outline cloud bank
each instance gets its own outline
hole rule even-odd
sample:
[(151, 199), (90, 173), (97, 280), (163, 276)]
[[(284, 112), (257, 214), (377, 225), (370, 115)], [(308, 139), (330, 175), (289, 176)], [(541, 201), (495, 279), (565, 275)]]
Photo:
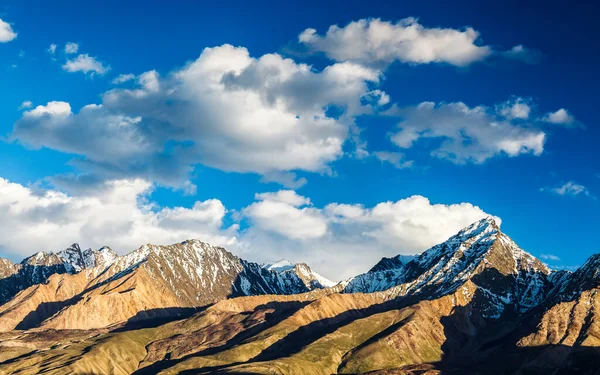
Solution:
[(298, 262), (307, 262), (329, 277), (340, 279), (365, 271), (382, 257), (419, 252), (446, 239), (463, 227), (489, 214), (469, 203), (451, 204), (432, 204), (426, 197), (414, 196), (396, 201), (382, 202), (372, 207), (355, 204), (331, 203), (323, 207), (314, 207), (310, 199), (288, 190), (256, 194), (255, 199), (235, 216), (240, 222), (226, 226), (228, 211), (219, 199), (198, 200), (190, 207), (158, 207), (148, 199), (153, 184), (140, 179), (107, 181), (101, 187), (78, 195), (70, 195), (58, 191), (28, 187), (0, 178), (0, 208), (4, 214), (0, 218), (0, 250), (4, 256), (23, 257), (41, 250), (59, 251), (75, 241), (86, 247), (111, 246), (122, 255), (146, 243), (169, 244), (192, 238), (197, 238), (215, 245), (220, 245), (249, 260), (265, 262), (285, 258)]

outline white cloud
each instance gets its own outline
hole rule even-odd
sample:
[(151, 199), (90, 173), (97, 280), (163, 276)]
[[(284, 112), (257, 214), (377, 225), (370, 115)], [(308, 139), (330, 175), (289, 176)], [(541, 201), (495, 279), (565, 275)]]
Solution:
[(65, 71), (70, 72), (79, 72), (104, 75), (111, 67), (106, 66), (95, 58), (86, 54), (80, 54), (74, 59), (67, 60), (62, 67)]
[(289, 190), (282, 190), (275, 192), (259, 193), (255, 194), (255, 199), (259, 201), (268, 201), (284, 203), (295, 207), (299, 207), (311, 204), (310, 199), (299, 195), (295, 191)]
[(497, 106), (497, 112), (503, 116), (509, 119), (520, 119), (524, 120), (528, 119), (532, 110), (530, 106), (529, 100), (519, 97), (515, 97)]
[(79, 50), (79, 45), (76, 43), (70, 42), (65, 44), (65, 53), (68, 54), (76, 54)]
[(410, 160), (405, 160), (405, 156), (403, 153), (397, 152), (378, 151), (373, 153), (376, 158), (382, 162), (386, 162), (391, 164), (395, 167), (399, 169), (409, 168), (413, 166), (414, 161)]
[[(506, 114), (498, 113), (497, 110), (503, 111), (502, 106), (495, 109), (481, 106), (471, 108), (462, 102), (437, 104), (430, 102), (424, 102), (416, 106), (400, 109), (394, 112), (403, 118), (398, 126), (400, 130), (391, 135), (392, 141), (398, 146), (406, 149), (412, 147), (419, 139), (434, 138), (438, 139), (442, 142), (435, 147), (431, 153), (435, 157), (447, 159), (459, 164), (470, 162), (481, 163), (492, 157), (503, 154), (513, 157), (523, 154), (530, 153), (540, 155), (543, 151), (546, 136), (544, 132), (529, 124), (523, 124), (510, 118), (505, 118)], [(527, 111), (522, 108), (516, 111), (513, 105), (507, 113), (521, 121)]]
[(547, 191), (557, 195), (564, 196), (568, 196), (575, 197), (573, 196), (583, 195), (591, 198), (596, 199), (594, 195), (584, 186), (573, 181), (569, 181), (561, 185), (553, 188), (543, 188), (539, 190), (543, 191)]
[(13, 30), (11, 25), (1, 19), (0, 20), (0, 43), (4, 43), (9, 42), (13, 40), (17, 37), (18, 34)]
[(130, 73), (128, 74), (121, 74), (112, 80), (112, 84), (119, 84), (130, 81), (135, 79), (135, 75)]
[(27, 101), (23, 101), (21, 105), (20, 105), (18, 109), (20, 110), (27, 109), (31, 108), (33, 104), (31, 101), (25, 100)]
[(56, 53), (57, 45), (55, 44), (51, 44), (48, 49), (47, 51), (51, 54), (54, 55)]
[[(342, 147), (354, 125), (354, 116), (373, 112), (378, 103), (364, 103), (366, 94), (377, 102), (385, 98), (385, 92), (371, 88), (379, 83), (380, 75), (378, 71), (350, 63), (333, 64), (320, 71), (275, 54), (268, 54), (258, 58), (251, 57), (245, 48), (224, 45), (205, 49), (198, 59), (164, 76), (152, 70), (137, 77), (135, 89), (114, 89), (104, 93), (102, 105), (87, 105), (77, 113), (71, 113), (69, 103), (62, 103), (64, 113), (48, 113), (43, 116), (24, 115), (14, 126), (12, 137), (33, 148), (45, 147), (86, 157), (76, 162), (78, 168), (110, 179), (153, 176), (161, 185), (178, 186), (186, 182), (193, 165), (198, 163), (228, 171), (260, 173), (272, 181), (286, 180), (290, 186), (306, 182), (288, 173), (299, 171), (330, 173), (329, 164), (343, 155)], [(333, 106), (340, 116), (330, 117), (326, 111)]]
[(543, 121), (556, 125), (559, 125), (567, 127), (575, 127), (582, 126), (575, 119), (573, 115), (567, 110), (563, 108), (556, 111), (548, 113), (544, 116)]
[(71, 195), (59, 191), (28, 187), (0, 179), (0, 256), (27, 256), (39, 250), (60, 250), (77, 241), (84, 246), (98, 247), (108, 244), (122, 255), (146, 243), (168, 244), (194, 238), (225, 247), (249, 260), (261, 262), (284, 258), (297, 262), (306, 262), (327, 276), (336, 279), (345, 278), (367, 270), (383, 256), (420, 252), (446, 239), (465, 226), (488, 215), (479, 208), (468, 203), (447, 205), (430, 203), (425, 197), (414, 196), (394, 202), (383, 202), (371, 207), (354, 204), (331, 203), (321, 208), (312, 206), (310, 199), (288, 190), (256, 194), (256, 201), (242, 209), (239, 216), (250, 223), (242, 231), (237, 223), (226, 228), (223, 223), (228, 211), (217, 198), (196, 202), (190, 207), (158, 207), (148, 199), (153, 184), (140, 179), (106, 181), (93, 189), (83, 190)]
[(479, 33), (472, 28), (468, 27), (460, 30), (449, 28), (428, 28), (423, 26), (414, 18), (405, 18), (395, 23), (374, 19), (363, 19), (352, 22), (343, 27), (332, 25), (324, 36), (319, 35), (315, 29), (307, 29), (299, 35), (299, 41), (305, 44), (314, 50), (323, 52), (330, 58), (337, 61), (353, 61), (368, 65), (390, 64), (396, 61), (416, 64), (439, 63), (446, 63), (458, 66), (465, 66), (484, 59), (492, 53), (490, 46), (478, 45)]
[(323, 237), (327, 230), (327, 223), (319, 210), (311, 207), (302, 207), (311, 203), (308, 199), (288, 190), (275, 193), (269, 193), (257, 194), (256, 198), (260, 202), (255, 202), (243, 210), (243, 214), (251, 219), (254, 224), (265, 230), (276, 233), (295, 240), (300, 240)]
[(213, 199), (198, 201), (190, 208), (178, 207), (157, 209), (145, 198), (151, 190), (151, 184), (142, 180), (124, 180), (107, 182), (92, 192), (79, 196), (70, 196), (54, 190), (38, 191), (0, 178), (0, 208), (3, 213), (0, 218), (0, 251), (26, 257), (37, 251), (44, 250), (56, 251), (64, 248), (74, 242), (80, 242), (82, 246), (96, 247), (109, 245), (122, 254), (137, 248), (145, 243), (168, 244), (192, 238), (197, 238), (215, 245), (222, 245), (235, 250), (237, 246), (236, 234), (237, 226), (223, 228), (223, 218), (227, 211), (219, 200)]
[(284, 258), (294, 261), (304, 261), (330, 278), (337, 279), (348, 277), (367, 270), (382, 257), (420, 252), (438, 243), (442, 242), (462, 228), (488, 215), (478, 207), (465, 203), (448, 205), (431, 203), (426, 197), (414, 196), (394, 202), (383, 202), (369, 208), (361, 205), (332, 203), (320, 209), (309, 204), (310, 200), (291, 191), (280, 191), (276, 193), (258, 194), (257, 201), (241, 211), (251, 224), (241, 237), (250, 257), (262, 261)]
[(557, 256), (550, 254), (541, 254), (540, 257), (541, 259), (553, 261), (560, 261), (560, 258)]

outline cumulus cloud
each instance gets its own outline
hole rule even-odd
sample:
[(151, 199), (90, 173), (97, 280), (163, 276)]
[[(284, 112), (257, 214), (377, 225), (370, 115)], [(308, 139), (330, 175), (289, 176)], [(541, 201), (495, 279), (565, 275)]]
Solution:
[(374, 19), (363, 19), (352, 22), (342, 28), (336, 25), (331, 25), (324, 36), (319, 35), (315, 29), (308, 28), (299, 35), (299, 41), (315, 51), (323, 52), (330, 58), (337, 61), (353, 61), (368, 65), (390, 64), (396, 61), (416, 64), (439, 63), (446, 63), (458, 66), (465, 66), (484, 59), (492, 53), (492, 48), (478, 45), (479, 33), (470, 27), (461, 30), (448, 28), (428, 28), (422, 25), (414, 18), (405, 18), (395, 23)]
[(383, 256), (392, 256), (398, 254), (412, 254), (423, 251), (436, 244), (442, 242), (462, 228), (488, 215), (478, 207), (468, 203), (447, 205), (433, 204), (425, 197), (415, 196), (393, 202), (383, 202), (371, 207), (355, 204), (332, 203), (321, 208), (313, 207), (309, 199), (291, 191), (281, 191), (274, 193), (256, 195), (257, 201), (241, 211), (251, 224), (242, 237), (247, 248), (261, 250), (253, 255), (264, 261), (283, 258), (307, 262), (331, 278), (338, 279), (351, 276), (365, 271)]
[(243, 214), (250, 218), (254, 224), (267, 231), (279, 234), (287, 238), (296, 240), (300, 240), (323, 237), (327, 230), (327, 223), (320, 210), (308, 206), (311, 202), (306, 198), (298, 195), (292, 191), (280, 191), (276, 193), (271, 193), (257, 194), (255, 198), (260, 201), (250, 205), (243, 210)]
[[(164, 76), (155, 71), (144, 72), (136, 80), (136, 87), (132, 89), (114, 89), (104, 93), (102, 104), (86, 106), (74, 113), (67, 102), (52, 102), (28, 112), (14, 125), (12, 138), (30, 147), (44, 147), (85, 156), (75, 164), (85, 172), (99, 174), (111, 179), (150, 176), (159, 182), (171, 186), (179, 186), (184, 183), (193, 165), (198, 163), (228, 171), (260, 173), (272, 181), (284, 178), (290, 181), (289, 185), (301, 184), (303, 179), (289, 179), (295, 171), (329, 173), (329, 163), (343, 156), (342, 147), (354, 125), (354, 116), (374, 112), (384, 91), (371, 89), (380, 82), (380, 72), (351, 63), (336, 63), (320, 71), (273, 53), (253, 59), (245, 48), (224, 45), (205, 49), (198, 59)], [(374, 99), (375, 103), (363, 101), (364, 96)], [(335, 108), (336, 116), (329, 114), (329, 108)]]
[(565, 196), (569, 196), (573, 197), (581, 195), (596, 199), (594, 195), (590, 192), (588, 188), (584, 186), (573, 181), (569, 181), (561, 185), (551, 188), (543, 188), (539, 190), (546, 191), (552, 193), (556, 195)]
[(96, 247), (109, 245), (122, 254), (137, 248), (145, 243), (168, 244), (192, 238), (197, 238), (213, 244), (226, 246), (235, 250), (237, 245), (236, 236), (237, 226), (223, 228), (223, 218), (227, 211), (219, 200), (213, 199), (198, 201), (190, 208), (176, 207), (158, 209), (145, 198), (151, 192), (151, 184), (143, 180), (123, 180), (107, 182), (93, 191), (79, 196), (71, 196), (55, 190), (36, 190), (0, 178), (0, 207), (3, 214), (0, 218), (0, 253), (27, 256), (37, 251), (46, 250), (56, 251), (64, 248), (75, 242), (80, 242), (82, 246)]
[[(528, 153), (539, 155), (544, 151), (545, 133), (529, 124), (513, 120), (522, 120), (529, 115), (529, 110), (524, 104), (514, 103), (510, 107), (503, 106), (492, 108), (482, 106), (470, 107), (461, 102), (449, 103), (442, 103), (424, 102), (416, 106), (401, 109), (396, 113), (403, 119), (398, 126), (399, 130), (391, 134), (392, 141), (398, 146), (405, 149), (411, 148), (420, 139), (432, 138), (441, 141), (431, 152), (432, 156), (450, 160), (456, 164), (473, 163), (482, 163), (491, 158), (502, 154), (512, 157)], [(515, 105), (520, 105), (523, 107), (515, 110)]]
[(51, 54), (54, 55), (56, 53), (57, 45), (55, 44), (51, 44), (48, 49), (47, 51)]
[(78, 52), (79, 50), (79, 46), (77, 43), (69, 42), (65, 44), (65, 53), (68, 54), (74, 54)]
[(130, 73), (128, 74), (121, 74), (112, 80), (112, 84), (119, 84), (130, 81), (135, 79), (135, 75)]
[(79, 54), (76, 58), (67, 60), (62, 66), (63, 70), (70, 72), (82, 72), (85, 74), (97, 74), (102, 75), (106, 73), (111, 67), (106, 66), (95, 58), (86, 54)]
[(569, 128), (578, 127), (582, 126), (567, 109), (562, 108), (554, 112), (549, 112), (543, 117), (543, 121), (553, 124)]
[(0, 18), (0, 43), (4, 43), (9, 42), (13, 40), (17, 37), (17, 33), (13, 30), (11, 25)]

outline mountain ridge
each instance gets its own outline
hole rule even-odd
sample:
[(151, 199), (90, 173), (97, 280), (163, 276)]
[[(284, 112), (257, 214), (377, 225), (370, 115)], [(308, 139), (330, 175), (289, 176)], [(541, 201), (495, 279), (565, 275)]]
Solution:
[[(90, 269), (72, 274), (53, 274), (43, 283), (31, 287), (0, 308), (0, 328), (18, 323), (17, 317), (29, 317), (30, 325), (0, 334), (0, 373), (97, 374), (165, 374), (198, 373), (233, 374), (356, 374), (360, 373), (397, 374), (593, 373), (579, 370), (592, 368), (600, 358), (600, 257), (594, 254), (577, 272), (553, 271), (506, 236), (492, 218), (486, 218), (466, 227), (450, 238), (414, 257), (396, 256), (380, 260), (366, 273), (328, 287), (320, 283), (318, 274), (302, 263), (294, 265), (287, 261), (263, 265), (245, 261), (222, 249), (194, 240), (166, 246), (146, 245), (116, 260), (100, 273)], [(63, 293), (56, 309), (37, 301)], [(221, 296), (210, 301), (198, 299), (198, 290), (206, 290), (208, 297)], [(32, 314), (44, 306), (48, 313), (41, 319)], [(112, 312), (110, 319), (96, 312)]]
[[(239, 258), (222, 248), (212, 246), (197, 240), (189, 240), (173, 245), (159, 246), (147, 244), (121, 257), (113, 256), (114, 252), (109, 249), (87, 252), (95, 255), (92, 261), (83, 259), (84, 252), (77, 246), (72, 246), (60, 254), (71, 263), (71, 267), (64, 267), (58, 255), (38, 253), (35, 259), (51, 264), (61, 264), (65, 272), (45, 277), (44, 282), (33, 285), (19, 293), (7, 304), (0, 306), (0, 331), (13, 329), (19, 326), (18, 318), (25, 319), (47, 329), (73, 329), (100, 328), (128, 320), (151, 318), (155, 315), (163, 315), (166, 310), (178, 311), (185, 308), (199, 308), (226, 298), (248, 295), (275, 294), (296, 294), (326, 287), (319, 282), (325, 279), (305, 265), (301, 264), (280, 272), (267, 270), (259, 265)], [(64, 284), (78, 285), (63, 294)], [(52, 305), (54, 309), (43, 308), (40, 312), (38, 307)], [(115, 311), (106, 317), (101, 311)]]

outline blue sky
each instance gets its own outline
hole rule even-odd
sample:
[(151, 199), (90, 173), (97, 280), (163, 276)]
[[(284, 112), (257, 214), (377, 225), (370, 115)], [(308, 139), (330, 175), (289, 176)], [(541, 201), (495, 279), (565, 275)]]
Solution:
[[(146, 242), (176, 242), (192, 236), (224, 245), (247, 259), (307, 261), (335, 279), (366, 269), (380, 257), (420, 251), (484, 214), (501, 217), (503, 230), (522, 247), (555, 267), (576, 266), (598, 250), (596, 235), (600, 173), (596, 143), (599, 137), (594, 101), (600, 74), (596, 68), (598, 31), (593, 18), (599, 7), (588, 3), (562, 4), (451, 2), (305, 2), (300, 5), (260, 2), (251, 6), (244, 2), (218, 6), (197, 2), (78, 2), (6, 1), (1, 4), (0, 42), (0, 134), (0, 177), (4, 179), (0, 201), (11, 214), (7, 218), (0, 253), (14, 260), (38, 250), (56, 250), (78, 241), (85, 247), (109, 244), (123, 254)], [(418, 195), (429, 201), (402, 201)], [(386, 28), (388, 37), (376, 33), (376, 27)], [(112, 83), (119, 76), (128, 81)]]

